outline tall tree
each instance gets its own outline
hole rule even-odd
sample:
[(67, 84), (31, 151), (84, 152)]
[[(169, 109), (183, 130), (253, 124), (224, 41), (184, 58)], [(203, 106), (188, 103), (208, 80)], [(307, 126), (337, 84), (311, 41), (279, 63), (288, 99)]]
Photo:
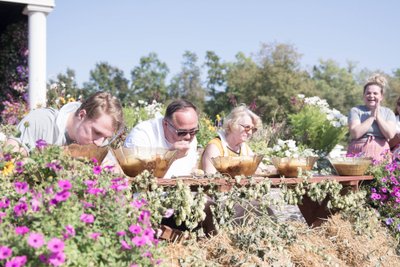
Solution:
[(201, 74), (200, 67), (197, 66), (197, 62), (198, 58), (196, 54), (190, 51), (186, 51), (183, 56), (182, 71), (178, 74), (173, 77), (169, 86), (168, 90), (171, 97), (176, 98), (182, 98), (186, 99), (190, 101), (194, 104), (201, 110), (203, 110), (205, 101), (205, 90), (201, 84)]
[[(60, 73), (58, 74), (56, 79), (55, 80), (51, 79), (50, 78), (48, 83), (50, 88), (48, 90), (48, 99), (56, 98), (56, 97), (60, 95), (56, 95), (54, 94), (58, 94), (65, 95), (63, 96), (69, 95), (74, 98), (79, 98), (79, 96), (86, 97), (87, 97), (87, 92), (79, 87), (75, 79), (75, 72), (73, 69), (67, 68), (67, 69), (64, 75), (64, 73)], [(60, 91), (56, 90), (52, 90), (56, 88), (62, 90)]]
[(150, 102), (155, 99), (158, 102), (165, 102), (167, 94), (167, 89), (165, 81), (168, 74), (169, 70), (166, 63), (160, 61), (156, 53), (150, 53), (149, 55), (140, 59), (140, 64), (131, 71), (131, 76), (132, 80), (131, 87), (131, 91), (135, 96), (137, 100), (141, 99)]
[(334, 60), (321, 60), (319, 65), (313, 67), (312, 77), (318, 92), (318, 96), (327, 100), (330, 105), (345, 114), (356, 104), (361, 104), (362, 98), (362, 87), (357, 82), (352, 71), (353, 67), (351, 65), (346, 68), (341, 68)]
[(131, 95), (128, 86), (129, 82), (124, 76), (123, 71), (116, 67), (111, 66), (106, 62), (101, 62), (95, 65), (95, 69), (90, 71), (90, 78), (88, 83), (84, 83), (84, 87), (87, 91), (91, 93), (99, 91), (107, 91), (109, 92), (118, 98), (124, 103), (128, 103), (131, 99)]
[(208, 99), (207, 100), (207, 104), (204, 111), (212, 117), (214, 117), (222, 111), (226, 109), (228, 111), (227, 107), (229, 107), (229, 100), (226, 96), (225, 91), (226, 87), (226, 83), (227, 63), (221, 63), (221, 61), (214, 51), (207, 51), (206, 53), (204, 66), (207, 70), (206, 85)]

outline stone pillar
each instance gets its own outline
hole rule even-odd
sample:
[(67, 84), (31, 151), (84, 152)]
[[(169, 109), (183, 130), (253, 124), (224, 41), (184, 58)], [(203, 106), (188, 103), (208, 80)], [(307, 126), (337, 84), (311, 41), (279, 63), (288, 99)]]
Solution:
[(44, 107), (46, 104), (46, 59), (46, 19), (46, 15), (54, 9), (51, 7), (35, 5), (27, 5), (23, 14), (28, 15), (29, 43), (29, 55), (28, 59), (29, 71), (29, 106), (31, 110), (40, 107)]

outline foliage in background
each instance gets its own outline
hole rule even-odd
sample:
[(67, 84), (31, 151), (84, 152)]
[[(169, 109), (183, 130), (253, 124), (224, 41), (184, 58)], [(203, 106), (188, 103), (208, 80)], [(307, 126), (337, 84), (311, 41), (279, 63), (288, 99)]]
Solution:
[(143, 121), (155, 118), (161, 116), (165, 113), (165, 108), (163, 104), (156, 101), (155, 100), (151, 103), (142, 100), (138, 100), (137, 104), (133, 103), (129, 106), (123, 108), (123, 112), (125, 121), (125, 126), (129, 132), (134, 126)]
[(128, 181), (125, 177), (119, 177), (111, 172), (109, 167), (101, 167), (94, 161), (77, 161), (63, 154), (60, 147), (48, 146), (42, 141), (37, 142), (37, 148), (29, 158), (22, 160), (19, 154), (4, 153), (0, 175), (1, 180), (0, 187), (2, 194), (0, 201), (0, 231), (1, 255), (0, 262), (2, 266), (37, 266), (41, 265), (60, 266), (127, 266), (135, 264), (142, 266), (159, 265), (156, 235), (150, 221), (151, 215), (146, 200), (133, 198)]
[(204, 149), (208, 142), (217, 136), (217, 128), (214, 123), (208, 116), (203, 113), (201, 113), (199, 119), (199, 131), (196, 136), (198, 142), (198, 146)]
[(294, 102), (300, 107), (297, 113), (289, 114), (289, 121), (293, 138), (299, 143), (313, 149), (323, 156), (327, 155), (339, 142), (343, 141), (347, 131), (347, 117), (341, 114), (338, 110), (329, 108), (329, 104), (324, 100), (323, 100), (318, 97), (314, 97), (304, 98), (304, 95), (300, 95)]
[(27, 103), (28, 98), (26, 92), (28, 80), (28, 64), (27, 60), (28, 56), (27, 21), (26, 20), (13, 24), (9, 25), (5, 31), (0, 35), (0, 100), (1, 122), (16, 125), (27, 112), (28, 108)]

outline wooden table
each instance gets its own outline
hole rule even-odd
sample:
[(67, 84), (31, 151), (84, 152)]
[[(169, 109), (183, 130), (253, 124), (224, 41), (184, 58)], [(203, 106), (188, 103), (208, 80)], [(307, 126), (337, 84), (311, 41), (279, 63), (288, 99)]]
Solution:
[[(203, 178), (183, 177), (179, 177), (174, 179), (158, 179), (158, 185), (166, 187), (176, 185), (177, 181), (179, 180), (188, 185), (191, 186), (192, 190), (196, 190), (196, 187), (201, 186), (206, 187), (212, 184), (217, 186), (219, 192), (225, 192), (230, 190), (235, 185), (245, 186), (250, 183), (249, 179), (242, 179), (238, 184), (235, 179), (228, 180), (224, 179)], [(301, 212), (309, 226), (314, 227), (318, 226), (329, 217), (333, 213), (327, 207), (328, 198), (320, 203), (312, 201), (307, 195), (303, 195), (302, 205), (298, 205)], [(343, 194), (350, 191), (354, 192), (359, 190), (359, 186), (362, 181), (372, 180), (373, 176), (337, 176), (334, 175), (330, 176), (315, 176), (307, 179), (307, 181), (311, 183), (318, 183), (325, 180), (334, 180), (343, 185)], [(278, 187), (281, 184), (295, 185), (305, 180), (302, 178), (279, 178), (253, 177), (256, 182), (264, 181), (266, 179), (270, 179), (272, 186)]]

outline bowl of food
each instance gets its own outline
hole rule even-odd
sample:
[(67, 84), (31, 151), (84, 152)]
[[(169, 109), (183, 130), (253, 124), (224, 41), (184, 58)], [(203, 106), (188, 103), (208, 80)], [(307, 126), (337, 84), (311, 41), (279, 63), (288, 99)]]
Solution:
[(215, 157), (211, 159), (214, 166), (220, 174), (227, 174), (233, 177), (237, 175), (242, 175), (249, 176), (253, 175), (256, 171), (264, 155), (254, 155), (252, 156), (223, 156)]
[(147, 170), (153, 173), (155, 177), (163, 178), (164, 176), (175, 159), (176, 150), (169, 150), (164, 148), (150, 147), (143, 147), (137, 146), (132, 148), (121, 147), (112, 150), (112, 151), (120, 166), (123, 171), (127, 176), (134, 177), (141, 173), (145, 170)]
[(315, 163), (318, 158), (310, 156), (311, 157), (290, 158), (292, 157), (276, 157), (272, 158), (272, 162), (275, 167), (276, 168), (279, 175), (287, 177), (297, 177), (300, 170), (304, 172), (305, 171), (310, 171), (313, 167)]
[(106, 147), (100, 147), (93, 144), (83, 145), (76, 144), (72, 144), (67, 146), (66, 146), (64, 150), (69, 155), (74, 158), (92, 160), (94, 157), (100, 163), (103, 161), (106, 156), (108, 152), (108, 148)]
[(328, 159), (334, 168), (338, 175), (345, 176), (360, 176), (364, 175), (366, 171), (371, 164), (372, 162), (372, 158), (368, 157), (338, 157), (336, 158), (328, 158)]

